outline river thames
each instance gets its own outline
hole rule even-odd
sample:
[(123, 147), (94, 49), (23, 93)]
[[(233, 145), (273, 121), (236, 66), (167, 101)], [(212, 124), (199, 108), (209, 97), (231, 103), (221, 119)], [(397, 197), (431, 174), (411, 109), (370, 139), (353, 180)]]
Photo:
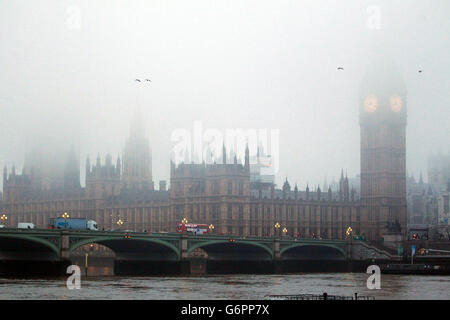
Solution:
[(265, 295), (288, 294), (321, 294), (326, 292), (330, 295), (345, 295), (350, 296), (356, 293), (361, 296), (373, 296), (376, 300), (385, 299), (450, 299), (450, 276), (385, 275), (381, 275), (381, 289), (370, 290), (365, 286), (369, 275), (364, 273), (313, 273), (311, 274), (264, 275), (231, 275), (152, 277), (128, 277), (104, 276), (82, 277), (80, 289), (69, 290), (66, 286), (66, 278), (50, 279), (24, 278), (0, 278), (0, 299), (47, 299), (51, 300), (58, 299), (66, 300), (71, 299), (187, 299), (195, 300), (204, 299), (264, 299)]

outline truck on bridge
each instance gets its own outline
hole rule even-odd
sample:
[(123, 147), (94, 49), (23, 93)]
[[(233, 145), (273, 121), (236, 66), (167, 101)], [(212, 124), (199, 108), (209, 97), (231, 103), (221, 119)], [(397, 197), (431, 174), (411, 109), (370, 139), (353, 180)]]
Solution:
[(51, 229), (62, 229), (83, 230), (87, 230), (98, 231), (98, 226), (95, 220), (89, 220), (85, 218), (73, 218), (65, 219), (61, 217), (57, 217), (59, 218), (51, 218), (50, 221), (49, 225)]
[(18, 225), (18, 229), (34, 229), (36, 227), (34, 223), (23, 222), (19, 222)]

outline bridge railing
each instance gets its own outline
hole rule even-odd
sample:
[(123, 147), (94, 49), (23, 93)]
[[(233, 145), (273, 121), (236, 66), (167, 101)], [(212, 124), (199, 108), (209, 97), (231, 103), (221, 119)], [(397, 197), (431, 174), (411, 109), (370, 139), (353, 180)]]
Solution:
[(56, 233), (61, 231), (64, 229), (49, 229), (35, 228), (31, 229), (19, 228), (0, 228), (0, 233), (23, 232), (21, 233), (35, 233), (50, 232), (54, 232)]
[[(0, 233), (17, 233), (17, 232), (30, 234), (31, 233), (59, 233), (66, 230), (72, 234), (88, 234), (93, 235), (97, 234), (102, 235), (108, 234), (109, 235), (118, 235), (131, 234), (139, 236), (147, 236), (151, 237), (155, 236), (160, 238), (163, 237), (171, 238), (185, 236), (196, 238), (201, 238), (206, 237), (209, 239), (224, 239), (264, 241), (272, 241), (277, 240), (282, 242), (310, 241), (327, 243), (328, 242), (337, 242), (344, 243), (348, 240), (336, 239), (325, 239), (303, 238), (292, 238), (273, 236), (262, 237), (260, 236), (246, 236), (222, 234), (207, 234), (205, 235), (183, 234), (176, 232), (145, 232), (139, 231), (117, 230), (100, 230), (96, 231), (92, 230), (59, 229), (36, 228), (32, 229), (7, 228), (0, 228)], [(359, 240), (352, 240), (355, 242)]]

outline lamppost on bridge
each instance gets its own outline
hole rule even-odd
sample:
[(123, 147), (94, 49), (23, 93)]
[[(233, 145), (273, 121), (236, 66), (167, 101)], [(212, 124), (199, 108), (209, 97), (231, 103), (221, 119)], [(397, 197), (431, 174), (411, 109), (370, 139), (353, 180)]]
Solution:
[(124, 222), (120, 219), (117, 221), (117, 224), (119, 228), (120, 229)]
[(351, 227), (349, 226), (346, 231), (346, 236), (351, 238), (352, 231), (353, 231)]
[(181, 222), (182, 224), (182, 232), (183, 234), (185, 230), (185, 226), (188, 222), (187, 218), (183, 218)]
[(92, 242), (89, 246), (89, 251), (85, 253), (85, 275), (88, 276), (88, 260), (89, 252), (92, 252), (94, 249), (94, 245)]
[(212, 223), (211, 225), (210, 223), (209, 228), (210, 233), (212, 233), (214, 229), (214, 225)]
[(282, 231), (283, 232), (283, 236), (286, 236), (287, 232), (288, 231), (286, 227), (284, 227)]
[(274, 226), (276, 231), (276, 236), (279, 236), (279, 231), (278, 231), (281, 226), (277, 221)]
[(6, 214), (2, 214), (2, 217), (1, 215), (0, 220), (2, 221), (2, 225), (3, 223), (6, 227), (6, 222), (8, 218)]
[(70, 217), (68, 213), (66, 211), (62, 216), (65, 222), (65, 230), (67, 227), (67, 219)]

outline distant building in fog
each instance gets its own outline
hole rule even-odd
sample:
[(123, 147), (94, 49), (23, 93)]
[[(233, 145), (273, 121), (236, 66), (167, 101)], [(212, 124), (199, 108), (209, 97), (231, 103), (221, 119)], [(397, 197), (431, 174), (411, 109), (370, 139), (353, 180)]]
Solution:
[(447, 184), (447, 191), (445, 192), (440, 193), (437, 198), (438, 208), (438, 224), (441, 225), (450, 225), (450, 179)]
[(423, 181), (422, 175), (421, 174), (418, 182), (412, 175), (407, 178), (407, 202), (408, 224), (413, 225), (433, 225), (437, 224), (437, 201), (436, 196), (433, 192), (431, 186)]
[(431, 155), (428, 159), (428, 181), (431, 186), (433, 191), (437, 193), (441, 192), (445, 192), (447, 189), (447, 185), (450, 178), (450, 154), (445, 155), (441, 154)]
[[(368, 240), (380, 240), (386, 235), (406, 235), (406, 90), (393, 69), (387, 69), (380, 79), (376, 72), (369, 73), (363, 83), (360, 94), (361, 173), (360, 182), (349, 179), (342, 169), (339, 181), (321, 190), (320, 186), (308, 186), (301, 192), (296, 185), (292, 189), (287, 177), (281, 189), (275, 187), (271, 156), (261, 154), (250, 161), (248, 146), (245, 151), (245, 162), (238, 162), (236, 156), (229, 162), (224, 147), (222, 163), (217, 164), (215, 159), (200, 163), (195, 158), (191, 163), (171, 164), (170, 173), (170, 188), (166, 191), (166, 182), (160, 182), (160, 190), (154, 190), (151, 150), (139, 117), (134, 118), (122, 156), (113, 163), (111, 155), (107, 155), (104, 162), (98, 154), (95, 164), (86, 159), (86, 187), (80, 187), (80, 164), (72, 149), (68, 152), (63, 164), (41, 163), (38, 156), (28, 159), (20, 175), (13, 166), (9, 173), (5, 166), (3, 176), (3, 209), (10, 217), (9, 223), (14, 226), (19, 222), (33, 222), (39, 227), (46, 227), (50, 218), (60, 216), (66, 211), (73, 217), (86, 217), (97, 221), (101, 229), (116, 229), (119, 218), (124, 221), (123, 228), (139, 231), (174, 231), (183, 218), (187, 218), (189, 222), (213, 224), (215, 233), (257, 236), (270, 236), (286, 228), (287, 236), (345, 239), (347, 230), (350, 226), (355, 234), (365, 235)], [(273, 227), (277, 221), (282, 228), (278, 231)]]

